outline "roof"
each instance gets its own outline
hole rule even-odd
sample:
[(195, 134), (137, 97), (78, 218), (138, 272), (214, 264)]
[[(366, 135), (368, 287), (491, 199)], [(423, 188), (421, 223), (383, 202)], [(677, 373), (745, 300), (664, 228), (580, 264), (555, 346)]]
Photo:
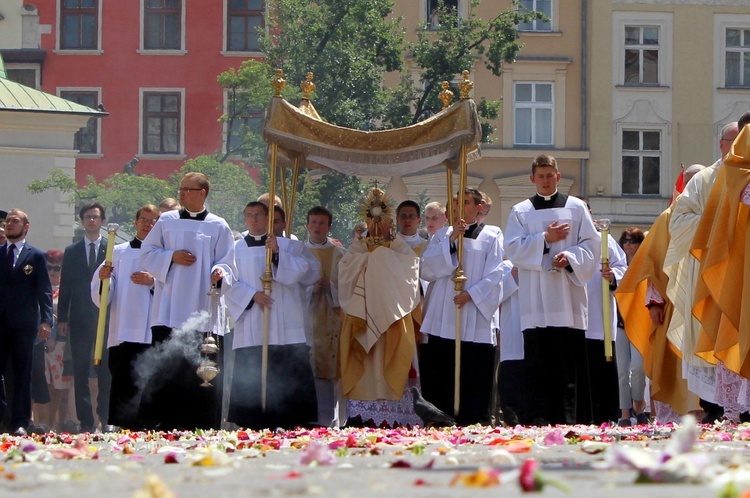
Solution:
[(84, 115), (101, 117), (109, 114), (62, 98), (0, 77), (0, 111), (11, 111)]

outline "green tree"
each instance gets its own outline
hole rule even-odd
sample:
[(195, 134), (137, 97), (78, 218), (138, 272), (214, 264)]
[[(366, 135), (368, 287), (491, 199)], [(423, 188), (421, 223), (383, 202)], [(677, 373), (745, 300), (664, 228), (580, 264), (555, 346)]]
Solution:
[(102, 203), (107, 211), (107, 222), (120, 224), (120, 232), (133, 235), (134, 231), (133, 221), (137, 210), (145, 204), (157, 204), (166, 197), (176, 196), (175, 187), (168, 182), (157, 178), (151, 175), (133, 175), (121, 173), (117, 173), (98, 183), (92, 175), (87, 178), (88, 184), (81, 188), (77, 187), (75, 180), (59, 169), (52, 169), (47, 179), (41, 180), (34, 180), (26, 187), (30, 193), (39, 193), (49, 190), (56, 190), (70, 194), (69, 202), (77, 207), (88, 201), (96, 200)]

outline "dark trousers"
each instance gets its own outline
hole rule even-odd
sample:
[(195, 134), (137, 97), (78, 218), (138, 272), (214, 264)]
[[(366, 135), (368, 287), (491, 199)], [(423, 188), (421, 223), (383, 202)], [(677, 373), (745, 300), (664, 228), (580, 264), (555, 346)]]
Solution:
[(469, 425), (479, 423), (490, 424), (490, 407), (493, 385), (495, 347), (490, 344), (484, 344), (461, 341), (460, 403), (458, 416), (454, 414), (455, 356), (455, 341), (430, 335), (428, 343), (420, 345), (420, 369), (423, 397), (454, 418), (459, 425)]
[[(153, 326), (152, 331), (152, 345), (137, 358), (136, 365), (141, 375), (144, 386), (140, 404), (139, 417), (147, 427), (164, 430), (181, 429), (185, 430), (219, 428), (221, 424), (221, 397), (223, 389), (223, 375), (219, 374), (211, 382), (211, 386), (202, 386), (202, 381), (196, 373), (201, 358), (199, 350), (204, 334), (196, 331), (177, 331), (165, 326)], [(212, 361), (216, 362), (220, 370), (223, 368), (222, 353), (209, 356)], [(223, 337), (216, 337), (219, 348), (223, 349)]]
[(511, 411), (516, 414), (519, 420), (527, 420), (527, 398), (528, 393), (526, 388), (527, 372), (525, 360), (507, 360), (500, 362), (498, 385), (500, 406), (505, 415), (509, 415)]
[(615, 355), (614, 341), (612, 341), (612, 361), (606, 361), (604, 354), (604, 340), (586, 339), (586, 349), (588, 357), (589, 375), (591, 387), (592, 423), (599, 424), (619, 419), (619, 388), (617, 366)]
[(150, 344), (143, 344), (128, 342), (124, 342), (116, 346), (109, 348), (109, 369), (111, 376), (111, 390), (110, 394), (109, 423), (124, 428), (135, 430), (141, 429), (146, 426), (138, 420), (138, 412), (140, 403), (139, 376), (135, 368), (135, 362), (138, 356), (149, 348)]
[(526, 423), (539, 423), (543, 421), (553, 424), (578, 423), (590, 423), (592, 418), (591, 410), (585, 335), (585, 331), (569, 328), (548, 327), (524, 330), (524, 354), (527, 368), (528, 410)]
[[(11, 430), (21, 427), (26, 427), (30, 424), (31, 408), (31, 380), (33, 349), (35, 339), (37, 334), (36, 330), (21, 329), (11, 328), (0, 324), (0, 372), (5, 372), (8, 359), (12, 361), (12, 372), (13, 399), (10, 408), (11, 420)], [(9, 404), (4, 391), (0, 390), (0, 414), (7, 412)]]
[(259, 430), (267, 428), (274, 429), (278, 427), (292, 429), (298, 426), (309, 426), (317, 422), (317, 401), (313, 374), (309, 357), (309, 347), (305, 344), (294, 344), (290, 345), (270, 345), (268, 355), (266, 405), (264, 411), (261, 402), (261, 381), (262, 347), (258, 346), (235, 349), (234, 370), (229, 407), (229, 420), (243, 427)]
[(93, 366), (93, 355), (96, 337), (96, 324), (83, 326), (69, 327), (68, 340), (72, 358), (75, 394), (76, 414), (83, 429), (92, 429), (94, 425), (94, 416), (89, 381), (92, 368), (98, 381), (97, 414), (103, 426), (108, 424), (111, 378), (108, 367), (108, 349), (104, 346), (102, 361), (100, 365)]

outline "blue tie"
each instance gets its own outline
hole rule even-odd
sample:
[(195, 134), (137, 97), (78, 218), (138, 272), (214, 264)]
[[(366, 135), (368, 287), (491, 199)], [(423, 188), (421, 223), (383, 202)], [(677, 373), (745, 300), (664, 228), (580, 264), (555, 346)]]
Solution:
[(90, 242), (89, 247), (88, 264), (90, 274), (91, 272), (92, 275), (96, 268), (96, 263), (95, 244), (94, 242)]
[(8, 247), (6, 256), (9, 273), (13, 271), (14, 265), (15, 253), (16, 245), (11, 243)]

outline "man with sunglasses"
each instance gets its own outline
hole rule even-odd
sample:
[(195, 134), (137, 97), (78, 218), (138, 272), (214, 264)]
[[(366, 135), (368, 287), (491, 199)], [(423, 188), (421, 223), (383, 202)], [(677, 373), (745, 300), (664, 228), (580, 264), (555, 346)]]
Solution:
[(142, 395), (139, 416), (152, 427), (168, 429), (219, 428), (221, 401), (221, 376), (217, 376), (212, 387), (202, 387), (196, 374), (198, 346), (193, 351), (167, 350), (176, 341), (200, 342), (203, 333), (211, 330), (211, 323), (198, 324), (199, 330), (181, 330), (195, 313), (210, 310), (211, 300), (207, 294), (222, 275), (222, 270), (214, 267), (221, 264), (234, 268), (234, 239), (231, 229), (223, 218), (209, 212), (205, 205), (210, 188), (208, 177), (202, 173), (192, 172), (186, 174), (181, 181), (179, 191), (181, 209), (163, 213), (142, 244), (141, 264), (155, 279), (154, 297), (151, 311), (152, 345), (157, 349), (153, 352), (166, 351), (162, 357), (155, 357), (152, 365), (143, 364), (145, 388)]
[(123, 428), (135, 430), (141, 429), (143, 424), (138, 421), (137, 415), (140, 397), (138, 390), (141, 380), (135, 367), (136, 357), (147, 349), (152, 339), (149, 321), (154, 282), (154, 277), (143, 269), (140, 259), (142, 243), (158, 219), (161, 211), (155, 206), (147, 203), (137, 211), (135, 220), (136, 236), (130, 241), (115, 246), (111, 265), (101, 264), (91, 281), (91, 294), (93, 302), (100, 307), (101, 281), (110, 277), (110, 305), (109, 328), (107, 346), (109, 350), (109, 369), (112, 377), (110, 397), (109, 423)]

